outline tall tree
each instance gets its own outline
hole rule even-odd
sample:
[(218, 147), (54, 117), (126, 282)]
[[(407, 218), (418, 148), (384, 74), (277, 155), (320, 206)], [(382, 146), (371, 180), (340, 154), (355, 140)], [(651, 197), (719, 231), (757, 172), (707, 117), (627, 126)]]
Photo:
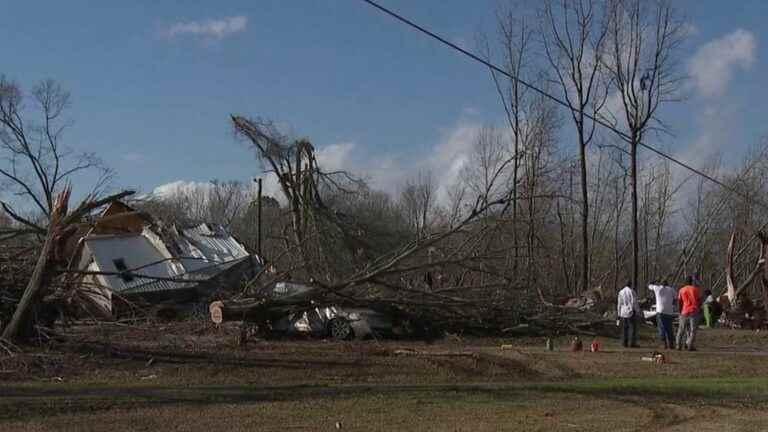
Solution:
[(568, 106), (577, 134), (579, 157), (581, 196), (581, 229), (582, 239), (581, 287), (583, 291), (590, 287), (590, 205), (588, 187), (587, 147), (595, 136), (596, 124), (588, 118), (593, 118), (602, 108), (607, 98), (608, 91), (603, 72), (603, 59), (607, 30), (602, 20), (602, 12), (596, 0), (548, 0), (544, 4), (541, 20), (541, 29), (546, 56), (556, 77)]
[[(512, 240), (514, 252), (513, 263), (513, 274), (517, 274), (520, 258), (520, 240), (518, 236), (518, 219), (520, 212), (520, 195), (519, 188), (523, 156), (534, 134), (533, 127), (528, 121), (529, 115), (535, 108), (537, 101), (537, 95), (527, 87), (521, 84), (520, 80), (541, 83), (544, 78), (533, 57), (533, 51), (535, 40), (535, 29), (529, 15), (519, 13), (523, 6), (519, 4), (512, 4), (497, 14), (499, 48), (502, 67), (509, 75), (519, 79), (510, 79), (500, 74), (494, 69), (490, 69), (491, 75), (504, 110), (511, 135), (511, 165), (510, 192), (513, 228), (512, 233)], [(490, 60), (493, 55), (490, 43), (486, 40), (482, 48)]]
[(538, 94), (532, 101), (527, 119), (528, 131), (524, 156), (524, 182), (523, 196), (525, 200), (527, 213), (526, 258), (526, 287), (535, 287), (542, 303), (546, 303), (538, 276), (541, 271), (538, 267), (538, 251), (540, 247), (540, 232), (544, 231), (538, 217), (542, 207), (543, 197), (550, 195), (546, 180), (552, 165), (560, 124), (560, 118), (555, 104), (547, 98)]
[(685, 36), (685, 27), (669, 0), (609, 0), (607, 4), (608, 48), (604, 63), (620, 102), (619, 115), (626, 131), (625, 138), (629, 145), (632, 236), (632, 284), (639, 289), (639, 234), (638, 211), (638, 148), (649, 131), (654, 129), (661, 130), (664, 126), (656, 115), (661, 105), (676, 100), (683, 79), (679, 72), (679, 60), (678, 51)]

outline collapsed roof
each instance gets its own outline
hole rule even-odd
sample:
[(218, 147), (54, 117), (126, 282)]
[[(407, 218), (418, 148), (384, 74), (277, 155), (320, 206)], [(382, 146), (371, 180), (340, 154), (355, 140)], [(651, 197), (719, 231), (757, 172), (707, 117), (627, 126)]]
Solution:
[(167, 226), (121, 202), (114, 202), (95, 219), (91, 229), (78, 238), (73, 257), (76, 267), (85, 273), (81, 285), (88, 293), (102, 315), (112, 315), (112, 295), (116, 294), (121, 296), (152, 293), (194, 289), (202, 283), (218, 276), (245, 261), (252, 261), (246, 246), (234, 237), (221, 225), (206, 223), (188, 227)]

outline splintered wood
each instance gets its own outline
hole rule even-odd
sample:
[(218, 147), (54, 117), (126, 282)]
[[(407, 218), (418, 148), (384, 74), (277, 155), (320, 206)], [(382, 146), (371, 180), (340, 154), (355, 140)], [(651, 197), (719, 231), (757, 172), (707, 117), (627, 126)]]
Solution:
[(67, 186), (57, 197), (53, 210), (50, 216), (50, 221), (45, 241), (31, 278), (17, 307), (10, 322), (3, 330), (2, 338), (9, 341), (14, 341), (27, 335), (32, 329), (32, 316), (35, 308), (41, 298), (51, 279), (53, 270), (49, 264), (55, 253), (55, 248), (60, 236), (62, 218), (66, 215), (71, 189)]

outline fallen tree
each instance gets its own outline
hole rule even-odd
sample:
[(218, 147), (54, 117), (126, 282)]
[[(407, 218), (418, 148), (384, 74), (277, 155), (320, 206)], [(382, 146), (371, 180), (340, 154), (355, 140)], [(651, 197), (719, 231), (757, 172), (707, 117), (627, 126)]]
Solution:
[(251, 298), (247, 299), (219, 301), (215, 301), (210, 304), (209, 309), (211, 321), (216, 324), (221, 324), (225, 322), (236, 321), (264, 322), (277, 315), (290, 313), (312, 305), (313, 303), (307, 300), (271, 300), (260, 298)]
[[(369, 240), (370, 225), (341, 212), (327, 198), (335, 193), (346, 197), (360, 190), (353, 187), (358, 184), (344, 172), (324, 172), (317, 163), (312, 145), (305, 139), (293, 139), (278, 130), (273, 121), (232, 115), (232, 123), (237, 134), (249, 142), (266, 172), (275, 175), (288, 204), (285, 214), (286, 225), (281, 238), (286, 252), (283, 265), (291, 267), (300, 280), (311, 280), (330, 304), (380, 307), (396, 315), (409, 316), (430, 327), (461, 334), (467, 333), (500, 334), (502, 330), (535, 320), (538, 314), (551, 309), (562, 315), (568, 313), (553, 302), (554, 290), (535, 277), (543, 253), (536, 245), (542, 240), (529, 228), (528, 257), (510, 239), (517, 235), (516, 216), (508, 214), (520, 201), (532, 206), (540, 200), (552, 198), (555, 191), (533, 184), (521, 189), (490, 185), (476, 197), (464, 199), (444, 223), (426, 226), (423, 203), (416, 231), (391, 247), (374, 248)], [(211, 305), (211, 317), (214, 322), (264, 319), (270, 306), (278, 310), (281, 306), (264, 303), (250, 291), (248, 300), (225, 300)], [(601, 318), (580, 318), (566, 324), (565, 331), (591, 332)], [(531, 262), (524, 278), (509, 262)], [(537, 136), (546, 142), (549, 132), (548, 123), (543, 122)], [(534, 224), (535, 214), (529, 214), (529, 223)], [(557, 326), (558, 320), (551, 320), (549, 326)], [(504, 192), (491, 194), (496, 188)]]
[[(2, 330), (2, 339), (12, 342), (19, 342), (29, 339), (38, 324), (48, 326), (56, 319), (57, 307), (46, 308), (44, 299), (51, 291), (51, 287), (55, 279), (63, 274), (62, 269), (66, 269), (66, 262), (69, 257), (64, 256), (64, 247), (70, 237), (76, 234), (83, 227), (92, 224), (85, 218), (93, 211), (133, 193), (132, 191), (125, 191), (102, 199), (86, 198), (70, 213), (68, 207), (71, 190), (69, 185), (56, 195), (54, 205), (49, 215), (49, 221), (43, 241), (34, 269), (9, 322)], [(54, 296), (47, 300), (49, 304), (57, 303), (58, 298)], [(75, 287), (69, 284), (69, 288)]]
[(503, 333), (512, 336), (555, 336), (577, 334), (589, 336), (600, 336), (613, 337), (618, 335), (617, 328), (612, 320), (606, 318), (602, 315), (586, 311), (581, 311), (570, 309), (561, 309), (549, 308), (539, 313), (526, 317), (523, 323), (513, 327), (503, 329)]
[(34, 321), (38, 321), (39, 310), (36, 310), (42, 296), (54, 275), (50, 264), (53, 259), (57, 245), (61, 238), (62, 219), (66, 215), (70, 192), (70, 188), (65, 188), (57, 197), (51, 214), (46, 236), (38, 259), (31, 277), (10, 321), (3, 330), (2, 339), (13, 341), (27, 337), (32, 333)]
[[(721, 303), (724, 307), (725, 320), (728, 326), (743, 328), (761, 328), (765, 326), (765, 320), (768, 315), (768, 272), (768, 263), (766, 263), (766, 253), (768, 253), (768, 236), (762, 231), (758, 231), (754, 237), (760, 241), (760, 251), (754, 267), (744, 282), (739, 283), (734, 270), (734, 250), (737, 234), (735, 230), (731, 235), (727, 250), (725, 268), (725, 276), (727, 287), (725, 299), (721, 299)], [(748, 293), (758, 276), (761, 282), (760, 298), (758, 304), (751, 300)]]

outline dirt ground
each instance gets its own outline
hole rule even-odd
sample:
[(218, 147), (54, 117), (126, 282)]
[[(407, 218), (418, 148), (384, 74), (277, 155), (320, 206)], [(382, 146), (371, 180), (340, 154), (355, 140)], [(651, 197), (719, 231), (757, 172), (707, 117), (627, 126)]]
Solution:
[(48, 344), (45, 350), (25, 347), (22, 353), (0, 359), (0, 430), (267, 430), (561, 430), (654, 430), (677, 431), (768, 430), (768, 332), (714, 329), (701, 330), (697, 352), (667, 351), (667, 364), (656, 364), (640, 360), (658, 348), (650, 328), (645, 330), (639, 349), (620, 349), (614, 340), (601, 339), (601, 352), (568, 352), (568, 338), (555, 340), (555, 351), (545, 351), (543, 338), (463, 338), (452, 336), (434, 342), (373, 340), (342, 342), (296, 339), (276, 341), (252, 340), (245, 348), (238, 346), (238, 328), (230, 325), (219, 328), (205, 322), (83, 325), (63, 329), (65, 340)]

